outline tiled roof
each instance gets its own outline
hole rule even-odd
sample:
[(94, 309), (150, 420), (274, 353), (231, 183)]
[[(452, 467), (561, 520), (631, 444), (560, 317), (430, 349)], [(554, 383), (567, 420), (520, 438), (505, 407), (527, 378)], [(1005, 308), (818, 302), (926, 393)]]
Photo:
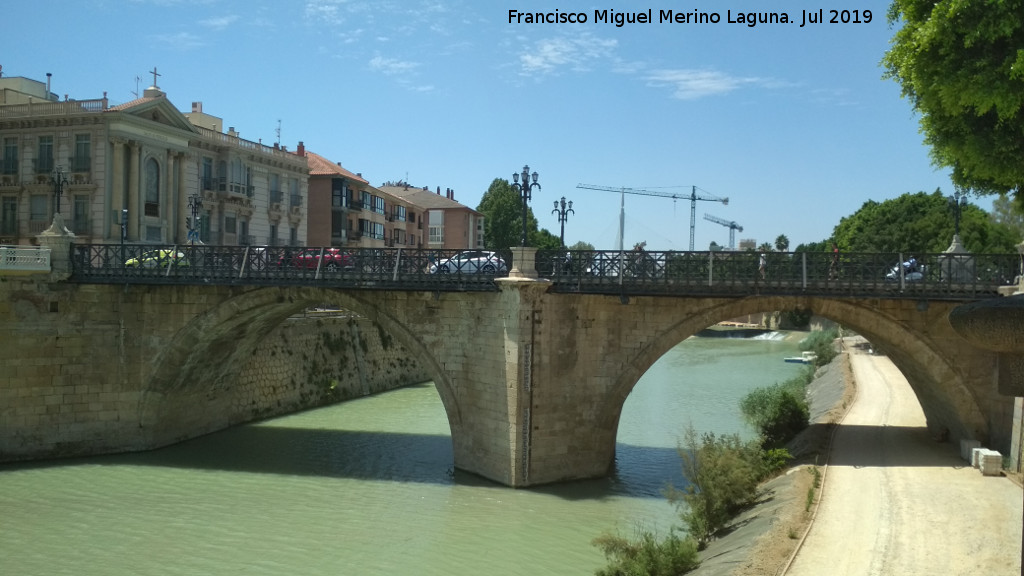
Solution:
[(438, 194), (432, 191), (414, 187), (398, 186), (383, 186), (378, 188), (381, 191), (406, 200), (422, 208), (429, 209), (466, 209), (475, 212), (475, 210), (456, 201), (448, 198), (443, 194)]
[(345, 169), (338, 164), (334, 163), (319, 155), (307, 150), (305, 153), (308, 160), (309, 170), (311, 176), (331, 176), (340, 175), (352, 180), (368, 184), (368, 181), (360, 176)]

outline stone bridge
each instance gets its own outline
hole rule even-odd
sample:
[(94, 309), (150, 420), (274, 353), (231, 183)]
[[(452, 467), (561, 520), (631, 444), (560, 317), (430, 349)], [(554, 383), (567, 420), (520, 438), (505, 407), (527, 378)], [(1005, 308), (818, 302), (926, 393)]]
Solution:
[(25, 276), (0, 282), (0, 367), (0, 459), (8, 460), (150, 449), (218, 430), (244, 419), (229, 394), (263, 338), (294, 314), (308, 307), (327, 303), (358, 312), (403, 346), (434, 380), (449, 420), (456, 467), (510, 486), (525, 486), (605, 475), (613, 464), (617, 426), (623, 403), (643, 373), (673, 345), (717, 322), (758, 312), (805, 308), (857, 331), (890, 355), (914, 388), (933, 430), (948, 430), (950, 439), (977, 439), (1006, 453), (1011, 444), (1014, 399), (999, 393), (1000, 353), (973, 346), (951, 328), (947, 317), (960, 302), (785, 296), (709, 297), (632, 297), (551, 293), (547, 280), (499, 279), (497, 292), (431, 292), (284, 287), (78, 285)]

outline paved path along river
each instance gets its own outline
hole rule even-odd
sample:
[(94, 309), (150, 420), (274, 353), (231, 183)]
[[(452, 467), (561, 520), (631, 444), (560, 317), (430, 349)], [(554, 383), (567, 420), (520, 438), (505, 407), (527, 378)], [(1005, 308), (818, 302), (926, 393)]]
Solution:
[(986, 477), (959, 458), (958, 446), (934, 441), (928, 434), (923, 413), (907, 381), (889, 359), (851, 349), (851, 362), (858, 388), (857, 399), (836, 434), (821, 503), (813, 525), (787, 576), (940, 575), (1016, 575), (1021, 573), (1022, 490), (1006, 477)]

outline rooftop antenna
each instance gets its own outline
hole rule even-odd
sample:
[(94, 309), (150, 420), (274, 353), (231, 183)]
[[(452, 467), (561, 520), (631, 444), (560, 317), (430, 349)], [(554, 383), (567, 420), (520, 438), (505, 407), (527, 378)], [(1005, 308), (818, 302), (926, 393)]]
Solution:
[(277, 138), (277, 145), (280, 146), (281, 138), (281, 119), (278, 119), (277, 122), (276, 134)]
[(130, 92), (135, 96), (136, 100), (139, 96), (138, 88), (139, 86), (140, 78), (137, 74), (135, 77), (135, 91)]

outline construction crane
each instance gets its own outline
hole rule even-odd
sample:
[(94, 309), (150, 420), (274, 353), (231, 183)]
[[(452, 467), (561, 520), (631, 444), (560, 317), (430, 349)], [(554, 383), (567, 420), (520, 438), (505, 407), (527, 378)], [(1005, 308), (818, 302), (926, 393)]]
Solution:
[(729, 250), (735, 250), (735, 233), (738, 231), (743, 233), (743, 227), (738, 224), (734, 221), (728, 221), (706, 213), (705, 212), (704, 219), (708, 220), (729, 228)]
[(614, 187), (582, 184), (578, 184), (577, 188), (583, 189), (600, 190), (612, 192), (619, 192), (622, 196), (621, 200), (620, 229), (620, 245), (624, 224), (624, 194), (631, 194), (670, 198), (674, 200), (690, 200), (691, 205), (689, 250), (694, 251), (695, 220), (696, 204), (697, 200), (720, 202), (727, 206), (728, 198), (720, 198), (700, 189), (696, 186), (692, 186), (690, 194), (686, 194), (619, 187)]

